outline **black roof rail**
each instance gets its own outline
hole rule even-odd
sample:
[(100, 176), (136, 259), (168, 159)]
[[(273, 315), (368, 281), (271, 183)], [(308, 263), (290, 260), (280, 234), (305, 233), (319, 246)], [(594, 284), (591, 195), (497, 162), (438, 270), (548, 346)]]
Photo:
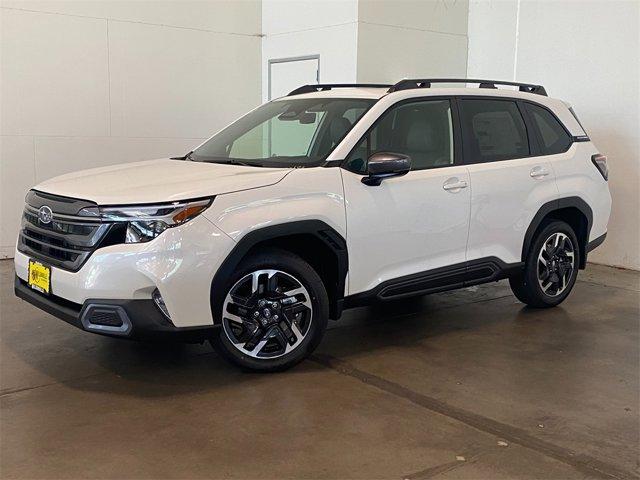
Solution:
[(479, 84), (479, 88), (484, 88), (497, 89), (496, 85), (500, 85), (517, 86), (521, 92), (525, 92), (547, 96), (547, 92), (542, 85), (514, 82), (493, 80), (471, 79), (447, 78), (435, 78), (433, 79), (404, 79), (389, 88), (388, 93), (409, 89), (424, 88), (430, 88), (432, 83), (475, 83)]
[(389, 84), (364, 84), (366, 83), (359, 84), (313, 84), (301, 86), (290, 92), (287, 96), (290, 96), (329, 90), (336, 88), (386, 88), (393, 87)]

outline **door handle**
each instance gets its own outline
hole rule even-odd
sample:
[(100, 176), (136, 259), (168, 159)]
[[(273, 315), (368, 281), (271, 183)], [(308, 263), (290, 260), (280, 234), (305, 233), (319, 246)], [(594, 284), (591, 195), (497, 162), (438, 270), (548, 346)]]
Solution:
[(530, 176), (535, 179), (543, 178), (544, 177), (550, 174), (549, 170), (547, 168), (539, 166), (535, 166), (530, 172)]
[(443, 185), (443, 189), (447, 191), (456, 191), (467, 187), (468, 185), (466, 181), (457, 179), (458, 178), (449, 178)]

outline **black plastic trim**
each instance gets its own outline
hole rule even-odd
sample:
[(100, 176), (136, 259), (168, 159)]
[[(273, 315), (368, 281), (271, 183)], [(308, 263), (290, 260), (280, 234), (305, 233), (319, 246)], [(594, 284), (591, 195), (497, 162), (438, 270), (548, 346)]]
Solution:
[[(73, 216), (78, 215), (81, 210), (85, 208), (97, 207), (96, 203), (91, 201), (57, 195), (35, 190), (31, 190), (26, 194), (25, 203), (37, 209), (45, 205), (51, 207), (54, 213)], [(95, 220), (95, 217), (88, 216), (86, 220)]]
[[(200, 342), (205, 340), (213, 334), (215, 326), (181, 327), (175, 327), (159, 312), (152, 300), (120, 300), (88, 299), (81, 305), (53, 295), (46, 296), (32, 289), (16, 275), (14, 285), (15, 295), (38, 308), (82, 330), (106, 336), (140, 340), (178, 340), (188, 342)], [(82, 319), (92, 306), (98, 306), (103, 309), (110, 306), (116, 311), (122, 311), (130, 321), (131, 327), (125, 332), (111, 332), (85, 328)]]
[(586, 251), (588, 253), (592, 251), (604, 243), (604, 242), (606, 238), (607, 234), (606, 231), (604, 234), (591, 241), (587, 244)]
[(368, 291), (352, 295), (345, 298), (345, 308), (351, 308), (366, 305), (376, 301), (382, 301), (393, 300), (439, 292), (500, 280), (517, 274), (523, 269), (523, 262), (508, 264), (496, 257), (488, 257), (434, 269), (385, 281)]
[(389, 84), (370, 84), (364, 83), (346, 84), (314, 84), (304, 85), (297, 88), (290, 92), (287, 96), (292, 96), (309, 93), (314, 93), (322, 91), (331, 90), (337, 88), (388, 88), (392, 86)]
[(338, 270), (338, 278), (335, 287), (336, 295), (330, 305), (330, 318), (335, 319), (340, 317), (342, 310), (346, 278), (348, 270), (348, 255), (346, 241), (341, 235), (325, 222), (318, 220), (302, 220), (265, 227), (251, 232), (241, 238), (215, 274), (211, 284), (211, 310), (215, 325), (220, 323), (215, 314), (223, 303), (225, 293), (224, 289), (227, 279), (231, 276), (250, 249), (262, 242), (292, 235), (307, 234), (313, 235), (325, 244), (336, 255)]
[(404, 79), (398, 82), (389, 88), (388, 93), (404, 90), (422, 88), (430, 88), (433, 83), (470, 83), (479, 84), (479, 88), (497, 89), (496, 85), (517, 86), (521, 92), (525, 92), (547, 96), (547, 92), (543, 86), (534, 84), (495, 80), (456, 78), (425, 78), (423, 79)]
[[(567, 197), (545, 203), (540, 208), (533, 218), (526, 232), (523, 244), (522, 253), (522, 259), (524, 262), (534, 238), (534, 235), (544, 218), (553, 212), (561, 209), (573, 207), (577, 209), (584, 215), (587, 220), (587, 226), (586, 237), (588, 240), (593, 220), (593, 213), (591, 208), (584, 200), (579, 197)], [(586, 265), (586, 254), (582, 253), (586, 251), (586, 245), (579, 245), (580, 263), (580, 268), (583, 269)]]

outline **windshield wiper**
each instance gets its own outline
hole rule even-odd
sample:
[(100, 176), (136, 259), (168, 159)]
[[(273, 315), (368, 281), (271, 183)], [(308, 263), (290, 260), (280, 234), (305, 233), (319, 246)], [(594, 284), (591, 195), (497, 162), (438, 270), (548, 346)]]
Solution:
[(233, 165), (247, 166), (252, 167), (262, 167), (262, 165), (256, 164), (248, 163), (233, 159), (227, 159), (230, 161), (226, 162)]
[(188, 160), (193, 161), (193, 159), (191, 155), (193, 154), (193, 151), (190, 151), (190, 152), (183, 156), (174, 157), (170, 157), (170, 159), (175, 160)]

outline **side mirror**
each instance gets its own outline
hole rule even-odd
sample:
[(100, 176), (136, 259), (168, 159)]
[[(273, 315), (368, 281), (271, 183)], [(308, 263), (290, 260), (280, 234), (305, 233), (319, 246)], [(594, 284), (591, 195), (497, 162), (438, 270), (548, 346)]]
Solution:
[(379, 186), (383, 179), (407, 174), (411, 168), (411, 160), (409, 156), (403, 154), (388, 152), (378, 152), (369, 157), (367, 165), (367, 172), (368, 176), (362, 178), (362, 183), (369, 186)]

